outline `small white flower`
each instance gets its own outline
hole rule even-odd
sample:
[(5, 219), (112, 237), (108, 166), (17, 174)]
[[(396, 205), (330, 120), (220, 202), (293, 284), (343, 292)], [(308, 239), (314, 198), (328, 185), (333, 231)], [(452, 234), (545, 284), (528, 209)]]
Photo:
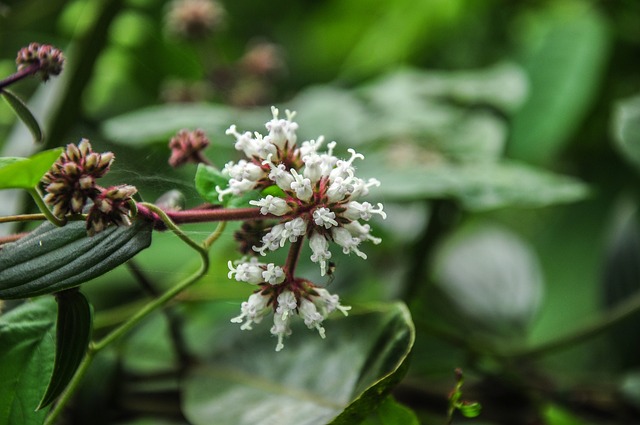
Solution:
[(343, 227), (333, 227), (332, 230), (332, 237), (335, 243), (343, 247), (343, 253), (348, 254), (351, 252), (355, 252), (361, 258), (365, 259), (368, 257), (363, 252), (358, 249), (358, 246), (360, 242), (360, 239), (353, 236), (348, 230)]
[(340, 311), (346, 316), (348, 315), (348, 311), (352, 308), (349, 306), (342, 306), (339, 302), (339, 296), (334, 294), (330, 294), (329, 291), (324, 288), (314, 287), (316, 294), (318, 295), (313, 297), (313, 302), (325, 318), (331, 313), (336, 310)]
[(318, 330), (319, 335), (324, 339), (325, 337), (325, 329), (321, 325), (324, 319), (323, 315), (319, 313), (314, 303), (304, 298), (302, 298), (300, 303), (299, 312), (300, 315), (304, 321), (305, 325), (310, 329), (314, 328)]
[(252, 190), (256, 187), (256, 182), (246, 179), (239, 180), (232, 178), (229, 181), (229, 187), (223, 190), (220, 186), (216, 186), (216, 190), (218, 193), (218, 199), (221, 203), (223, 201), (225, 196), (231, 194), (235, 196), (241, 195), (248, 191)]
[(297, 198), (303, 201), (309, 201), (313, 195), (313, 191), (311, 187), (311, 182), (309, 178), (305, 178), (297, 173), (295, 169), (291, 169), (291, 173), (294, 178), (294, 182), (290, 183), (290, 189), (295, 191)]
[(313, 218), (316, 225), (321, 226), (327, 229), (331, 228), (333, 226), (338, 226), (338, 222), (335, 220), (336, 214), (327, 208), (321, 207), (314, 210), (313, 214)]
[(386, 219), (386, 214), (383, 210), (383, 205), (380, 203), (377, 204), (377, 209), (374, 208), (373, 205), (368, 202), (361, 203), (356, 201), (352, 201), (346, 204), (346, 211), (342, 215), (346, 218), (350, 220), (356, 220), (361, 219), (367, 221), (372, 218), (372, 214), (376, 214), (380, 215), (384, 219)]
[(284, 111), (288, 119), (278, 119), (279, 112), (277, 108), (273, 107), (271, 109), (273, 115), (273, 119), (265, 124), (265, 126), (269, 132), (269, 134), (266, 138), (272, 143), (280, 149), (284, 149), (286, 144), (289, 147), (295, 146), (297, 140), (296, 131), (298, 128), (298, 124), (292, 121), (296, 113), (288, 110)]
[(252, 330), (252, 323), (260, 323), (262, 320), (272, 309), (267, 306), (269, 299), (269, 297), (261, 295), (260, 293), (254, 293), (249, 298), (249, 299), (241, 304), (241, 314), (230, 321), (234, 323), (240, 323), (245, 322), (241, 327), (242, 330)]
[(289, 336), (291, 334), (290, 321), (297, 307), (297, 302), (294, 294), (290, 291), (283, 291), (277, 298), (277, 307), (274, 316), (274, 324), (271, 330), (272, 334), (278, 337), (278, 342), (276, 346), (276, 351), (281, 351), (284, 347), (283, 340), (285, 336)]
[(279, 164), (277, 167), (271, 160), (272, 156), (270, 155), (262, 163), (269, 166), (271, 170), (268, 176), (270, 180), (274, 181), (278, 187), (285, 191), (291, 190), (291, 185), (295, 180), (293, 176), (290, 172), (286, 171), (286, 168), (284, 164)]
[(362, 179), (356, 178), (354, 181), (354, 189), (351, 195), (353, 198), (357, 198), (365, 196), (369, 193), (369, 187), (379, 187), (380, 183), (377, 179), (371, 178), (366, 182)]
[(329, 245), (328, 241), (325, 237), (318, 233), (313, 233), (309, 240), (309, 244), (312, 251), (311, 260), (316, 263), (320, 263), (321, 270), (321, 274), (323, 277), (326, 273), (327, 264), (327, 260), (331, 258), (332, 254), (328, 249)]
[(257, 201), (249, 201), (249, 204), (261, 207), (260, 211), (262, 215), (270, 214), (278, 216), (284, 215), (291, 211), (290, 207), (284, 199), (270, 195), (267, 195), (266, 197)]
[(289, 336), (292, 332), (290, 326), (291, 315), (289, 314), (284, 315), (276, 312), (274, 315), (274, 324), (270, 330), (271, 334), (278, 337), (278, 341), (275, 350), (277, 352), (281, 351), (284, 347), (283, 341), (285, 336)]
[(284, 224), (275, 224), (268, 233), (264, 235), (261, 241), (263, 246), (259, 247), (254, 246), (253, 250), (260, 253), (262, 256), (266, 255), (267, 250), (273, 251), (279, 249), (282, 237), (282, 233), (284, 230)]
[(284, 272), (282, 268), (273, 264), (274, 263), (270, 263), (266, 265), (266, 270), (262, 271), (262, 275), (263, 281), (268, 283), (272, 285), (276, 285), (281, 283), (285, 281), (285, 276)]
[(333, 203), (334, 202), (339, 202), (351, 195), (355, 188), (353, 184), (354, 180), (353, 175), (353, 171), (350, 169), (346, 178), (340, 177), (335, 177), (326, 192), (328, 201)]
[(319, 181), (322, 176), (328, 175), (328, 168), (326, 163), (323, 158), (319, 155), (315, 153), (310, 153), (312, 154), (307, 155), (302, 158), (305, 165), (303, 172), (303, 176), (309, 179), (312, 185), (315, 185)]
[(283, 247), (287, 239), (292, 243), (296, 242), (298, 238), (306, 233), (306, 228), (307, 226), (305, 222), (300, 216), (290, 221), (284, 223), (284, 229), (282, 232), (281, 237), (280, 246)]
[(348, 152), (352, 154), (349, 160), (338, 160), (336, 163), (335, 168), (331, 170), (329, 177), (330, 180), (333, 181), (338, 177), (347, 178), (348, 176), (352, 176), (354, 172), (353, 163), (355, 159), (364, 159), (363, 155), (358, 153), (353, 149), (349, 148)]
[(256, 258), (251, 258), (250, 262), (239, 262), (235, 268), (230, 260), (228, 266), (230, 270), (227, 277), (232, 280), (234, 273), (236, 281), (240, 282), (244, 282), (252, 284), (259, 284), (264, 282), (263, 275), (262, 277), (263, 270), (262, 268), (263, 264), (259, 263)]
[(368, 240), (377, 245), (377, 244), (381, 243), (382, 239), (375, 237), (370, 234), (371, 227), (367, 224), (363, 225), (356, 221), (352, 222), (344, 225), (343, 227), (350, 232), (352, 236), (353, 236), (362, 242)]

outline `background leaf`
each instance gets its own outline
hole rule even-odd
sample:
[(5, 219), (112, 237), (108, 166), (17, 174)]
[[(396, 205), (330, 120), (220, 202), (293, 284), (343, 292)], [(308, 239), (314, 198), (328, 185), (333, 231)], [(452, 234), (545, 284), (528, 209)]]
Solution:
[(0, 259), (0, 299), (8, 299), (25, 298), (43, 294), (56, 292), (76, 286), (102, 274), (122, 264), (151, 244), (152, 223), (138, 218), (131, 226), (112, 226), (92, 237), (86, 236), (86, 224), (82, 222), (72, 222), (60, 228), (50, 223), (44, 223), (25, 237), (13, 243), (4, 245)]
[(614, 140), (617, 148), (628, 161), (637, 167), (640, 167), (640, 96), (634, 96), (634, 97), (626, 99), (618, 103), (614, 109), (613, 124), (613, 130)]
[(530, 79), (531, 87), (530, 96), (514, 118), (508, 154), (515, 158), (537, 163), (547, 162), (560, 152), (585, 117), (594, 99), (609, 52), (610, 35), (604, 17), (589, 2), (575, 1), (552, 2), (544, 9), (529, 13), (524, 12), (520, 27), (520, 46), (521, 62)]
[(0, 94), (16, 113), (16, 114), (27, 127), (33, 136), (35, 142), (42, 142), (44, 137), (40, 126), (30, 110), (21, 99), (11, 92), (5, 89), (0, 89)]
[[(367, 416), (384, 398), (393, 385), (401, 378), (404, 363), (413, 343), (413, 327), (407, 309), (401, 304), (392, 304), (344, 318), (328, 320), (326, 324), (327, 337), (324, 341), (301, 326), (296, 326), (292, 337), (288, 339), (284, 350), (279, 353), (274, 351), (274, 341), (263, 326), (248, 334), (240, 335), (232, 345), (227, 344), (211, 358), (211, 362), (191, 371), (184, 381), (183, 408), (186, 416), (194, 425), (215, 423), (240, 425), (274, 421), (280, 424), (300, 424), (355, 423)], [(257, 350), (261, 353), (259, 361), (253, 356)]]
[(36, 407), (44, 392), (53, 368), (54, 356), (55, 303), (51, 297), (33, 302), (27, 302), (0, 317), (0, 387), (0, 424), (41, 425), (47, 410), (35, 411)]
[(50, 168), (59, 157), (63, 150), (62, 148), (57, 148), (38, 153), (28, 158), (3, 158), (0, 162), (0, 189), (16, 188), (27, 189), (31, 189), (36, 187), (43, 176)]
[(47, 390), (39, 404), (38, 410), (49, 405), (63, 392), (83, 359), (90, 341), (92, 328), (92, 310), (89, 303), (82, 293), (77, 290), (73, 289), (56, 294), (56, 299), (58, 306), (58, 310), (56, 326), (56, 351), (53, 372)]

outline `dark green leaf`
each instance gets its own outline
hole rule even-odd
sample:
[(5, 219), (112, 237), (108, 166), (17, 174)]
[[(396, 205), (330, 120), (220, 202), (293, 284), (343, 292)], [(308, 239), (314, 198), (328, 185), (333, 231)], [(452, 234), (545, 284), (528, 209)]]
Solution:
[(36, 187), (43, 176), (50, 168), (54, 162), (58, 159), (63, 150), (62, 148), (57, 148), (38, 153), (28, 158), (0, 158), (0, 189), (16, 188), (27, 189), (31, 189)]
[(524, 16), (518, 28), (522, 29), (521, 57), (523, 65), (530, 79), (531, 87), (529, 98), (514, 118), (512, 136), (509, 146), (510, 156), (530, 162), (542, 163), (553, 158), (570, 138), (585, 117), (598, 90), (600, 81), (608, 56), (610, 37), (605, 18), (588, 3), (570, 0), (548, 3), (547, 7)]
[(392, 396), (388, 396), (372, 414), (363, 422), (359, 425), (419, 425), (420, 423), (414, 412), (410, 409), (398, 403)]
[(92, 309), (89, 303), (82, 293), (75, 289), (71, 289), (56, 294), (58, 309), (56, 329), (56, 354), (53, 372), (46, 392), (38, 406), (38, 410), (49, 405), (63, 392), (83, 359), (91, 337), (92, 323)]
[(626, 159), (637, 167), (640, 167), (640, 96), (635, 96), (619, 103), (614, 110), (613, 125), (613, 129), (616, 145), (619, 151), (623, 154)]
[(345, 318), (330, 319), (326, 322), (327, 338), (323, 339), (311, 332), (299, 321), (293, 328), (293, 335), (287, 340), (283, 352), (274, 352), (275, 342), (268, 332), (269, 326), (258, 326), (250, 333), (242, 332), (231, 342), (227, 337), (208, 364), (192, 370), (184, 381), (183, 409), (187, 418), (195, 425), (217, 423), (249, 424), (274, 422), (280, 425), (295, 424), (355, 424), (367, 417), (385, 398), (394, 385), (401, 379), (405, 371), (407, 357), (414, 341), (414, 330), (407, 308), (401, 304), (390, 304)]
[(43, 133), (36, 119), (23, 101), (13, 93), (5, 89), (1, 89), (0, 94), (14, 111), (20, 119), (27, 127), (32, 134), (35, 142), (43, 142)]
[(0, 317), (0, 401), (0, 424), (41, 425), (46, 414), (45, 410), (35, 412), (36, 407), (44, 392), (53, 368), (54, 354), (55, 303), (51, 297), (33, 302), (27, 302)]
[(92, 237), (86, 236), (85, 222), (72, 222), (63, 227), (57, 227), (49, 223), (44, 223), (25, 237), (13, 243), (3, 245), (0, 260), (0, 299), (8, 299), (25, 298), (48, 293), (53, 293), (79, 285), (110, 270), (127, 261), (151, 243), (152, 223), (139, 219), (130, 226), (112, 226)]

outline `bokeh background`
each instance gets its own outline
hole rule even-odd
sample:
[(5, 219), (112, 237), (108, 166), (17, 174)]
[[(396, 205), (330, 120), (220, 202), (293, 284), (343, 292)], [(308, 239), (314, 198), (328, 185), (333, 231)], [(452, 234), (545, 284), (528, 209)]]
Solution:
[[(149, 202), (171, 189), (182, 190), (187, 207), (202, 202), (193, 185), (195, 165), (174, 171), (167, 164), (169, 138), (180, 128), (204, 128), (213, 143), (206, 153), (217, 166), (238, 158), (224, 129), (235, 122), (241, 130), (263, 131), (272, 106), (296, 110), (302, 140), (322, 135), (337, 142), (341, 155), (351, 146), (365, 155), (358, 172), (379, 179), (383, 186), (371, 192), (371, 201), (383, 202), (389, 219), (371, 222), (383, 244), (366, 247), (369, 260), (335, 254), (336, 276), (328, 283), (347, 305), (402, 300), (409, 306), (417, 331), (409, 372), (393, 393), (399, 402), (414, 410), (423, 424), (444, 424), (456, 366), (465, 370), (464, 398), (482, 402), (483, 412), (476, 420), (456, 415), (456, 424), (590, 424), (637, 423), (640, 413), (640, 241), (637, 212), (640, 156), (640, 5), (639, 1), (363, 0), (182, 1), (140, 0), (5, 0), (0, 3), (0, 76), (15, 72), (15, 53), (30, 42), (50, 43), (64, 50), (67, 60), (63, 75), (42, 85), (33, 78), (11, 88), (31, 106), (46, 134), (45, 146), (35, 146), (8, 106), (0, 106), (0, 154), (25, 157), (38, 150), (89, 138), (97, 151), (112, 150), (117, 155), (110, 181), (135, 185)], [(161, 354), (169, 344), (164, 325), (147, 325), (104, 360), (110, 371), (105, 385), (87, 385), (85, 401), (75, 410), (77, 424), (93, 414), (105, 423), (158, 423), (158, 408), (169, 406), (168, 420), (183, 424), (172, 385), (141, 386), (135, 379), (176, 361)], [(208, 319), (221, 327), (251, 290), (228, 282), (226, 260), (235, 255), (232, 225), (211, 253), (214, 266), (204, 280), (183, 296), (186, 322), (192, 313), (200, 322), (191, 333), (203, 340)], [(143, 296), (130, 272), (123, 267), (82, 287), (96, 308), (97, 333), (119, 321)], [(170, 235), (157, 234), (153, 246), (138, 258), (141, 269), (160, 287), (171, 284), (197, 266), (197, 258)], [(3, 215), (34, 208), (19, 193), (5, 192), (0, 199)], [(223, 329), (194, 350), (209, 351), (219, 346)], [(185, 229), (196, 238), (212, 230), (203, 225)], [(320, 279), (311, 264), (305, 274)]]

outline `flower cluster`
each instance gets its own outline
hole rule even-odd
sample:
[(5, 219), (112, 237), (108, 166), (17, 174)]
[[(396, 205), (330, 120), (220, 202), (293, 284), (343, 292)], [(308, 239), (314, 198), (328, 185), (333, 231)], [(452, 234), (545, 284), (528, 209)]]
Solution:
[(284, 338), (291, 334), (290, 320), (296, 315), (300, 316), (309, 329), (316, 329), (321, 337), (325, 339), (325, 330), (322, 326), (322, 322), (334, 311), (339, 310), (346, 316), (351, 307), (340, 305), (338, 296), (330, 294), (326, 289), (316, 286), (304, 279), (290, 279), (282, 268), (271, 263), (267, 264), (258, 262), (257, 258), (253, 257), (248, 261), (243, 261), (235, 263), (229, 262), (229, 279), (234, 278), (238, 281), (258, 285), (259, 289), (252, 294), (249, 299), (241, 304), (241, 314), (230, 320), (234, 323), (242, 323), (241, 330), (252, 330), (252, 325), (260, 323), (269, 313), (274, 312), (271, 334), (278, 338), (276, 352), (284, 348)]
[(169, 142), (169, 147), (172, 151), (169, 159), (169, 163), (172, 167), (176, 168), (189, 162), (198, 163), (203, 162), (207, 163), (209, 161), (202, 155), (202, 151), (208, 147), (210, 143), (204, 132), (199, 129), (191, 131), (183, 129), (178, 132)]
[(327, 152), (319, 152), (324, 142), (322, 137), (297, 145), (297, 123), (292, 121), (295, 114), (287, 111), (287, 119), (278, 119), (278, 110), (272, 107), (273, 119), (265, 124), (269, 135), (263, 136), (258, 133), (239, 133), (234, 125), (226, 132), (236, 137), (235, 148), (245, 154), (247, 159), (227, 163), (223, 170), (230, 178), (228, 188), (216, 188), (220, 200), (230, 194), (237, 196), (255, 189), (262, 189), (274, 185), (283, 191), (283, 197), (270, 195), (250, 203), (261, 208), (261, 214), (280, 216), (283, 220), (274, 226), (262, 239), (260, 246), (255, 246), (254, 250), (262, 255), (282, 247), (288, 242), (294, 243), (302, 236), (307, 236), (313, 253), (310, 260), (320, 264), (322, 276), (326, 273), (327, 262), (331, 257), (329, 242), (339, 244), (345, 254), (353, 252), (366, 260), (366, 255), (359, 248), (360, 243), (368, 240), (375, 244), (380, 243), (380, 239), (372, 236), (370, 226), (359, 221), (369, 221), (375, 213), (386, 219), (382, 204), (373, 205), (368, 202), (359, 202), (360, 198), (368, 194), (370, 187), (380, 185), (376, 179), (364, 180), (356, 177), (354, 163), (355, 159), (365, 159), (362, 155), (349, 148), (350, 158), (342, 161), (332, 154), (336, 142), (329, 142)]
[(17, 54), (16, 63), (20, 71), (34, 64), (38, 65), (38, 71), (43, 81), (47, 81), (52, 75), (59, 75), (62, 71), (64, 60), (64, 55), (60, 50), (50, 45), (43, 45), (34, 42), (29, 44), (29, 46), (21, 49)]
[(170, 3), (170, 8), (167, 15), (167, 26), (170, 32), (188, 39), (200, 39), (208, 35), (217, 29), (222, 22), (225, 15), (225, 11), (221, 4), (213, 0), (175, 0)]
[(282, 339), (290, 334), (289, 321), (293, 315), (300, 315), (309, 328), (316, 328), (324, 338), (324, 331), (320, 323), (336, 308), (346, 314), (348, 308), (339, 305), (339, 298), (305, 280), (294, 277), (294, 269), (303, 239), (307, 237), (312, 252), (311, 261), (319, 264), (322, 276), (326, 274), (332, 253), (329, 249), (332, 242), (340, 246), (345, 254), (353, 253), (362, 258), (368, 258), (360, 249), (360, 244), (365, 241), (380, 243), (380, 239), (371, 235), (371, 227), (365, 223), (375, 215), (386, 218), (382, 204), (373, 205), (359, 199), (368, 194), (370, 187), (380, 185), (376, 179), (364, 180), (356, 176), (355, 161), (364, 157), (351, 148), (349, 159), (340, 159), (333, 154), (336, 142), (329, 143), (325, 151), (321, 150), (324, 138), (297, 143), (298, 124), (293, 121), (295, 113), (286, 110), (286, 119), (280, 119), (277, 108), (272, 108), (273, 119), (266, 123), (267, 135), (247, 132), (241, 133), (232, 125), (226, 133), (235, 136), (235, 149), (243, 153), (247, 158), (225, 164), (223, 171), (230, 179), (227, 187), (216, 187), (220, 202), (228, 195), (239, 196), (256, 189), (277, 188), (274, 193), (249, 203), (260, 208), (261, 214), (270, 217), (280, 217), (280, 221), (269, 228), (252, 250), (263, 256), (290, 243), (289, 259), (282, 269), (272, 264), (259, 263), (255, 258), (230, 265), (230, 278), (235, 275), (236, 280), (253, 284), (261, 287), (242, 306), (242, 314), (232, 321), (245, 322), (242, 329), (250, 329), (252, 323), (258, 323), (271, 309), (274, 313), (274, 325), (270, 332), (278, 337), (277, 351), (282, 348)]
[(96, 180), (104, 176), (109, 170), (115, 156), (110, 152), (100, 154), (93, 151), (90, 142), (83, 138), (78, 145), (68, 144), (65, 150), (44, 176), (41, 181), (46, 192), (43, 200), (52, 207), (52, 213), (59, 218), (63, 218), (68, 214), (80, 214), (90, 199), (93, 203), (87, 218), (87, 226), (88, 234), (92, 235), (101, 231), (110, 223), (129, 225), (129, 220), (131, 196), (136, 193), (135, 187), (125, 185), (104, 189), (97, 184)]

